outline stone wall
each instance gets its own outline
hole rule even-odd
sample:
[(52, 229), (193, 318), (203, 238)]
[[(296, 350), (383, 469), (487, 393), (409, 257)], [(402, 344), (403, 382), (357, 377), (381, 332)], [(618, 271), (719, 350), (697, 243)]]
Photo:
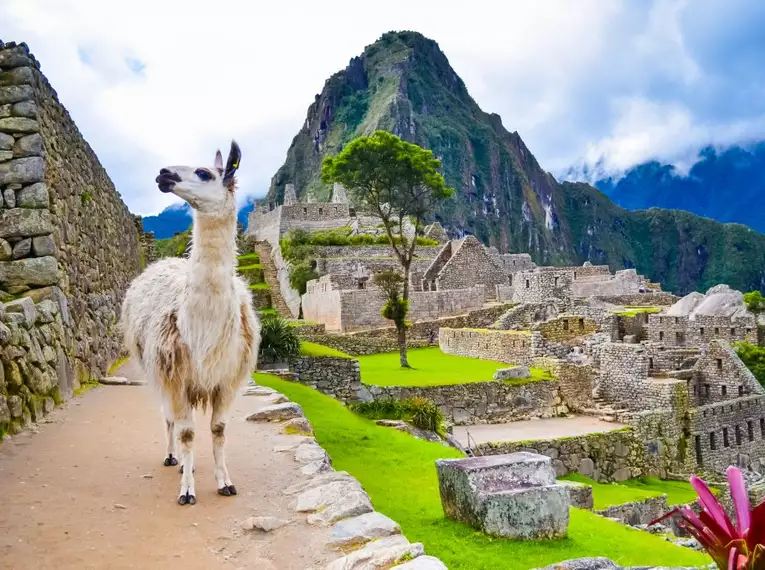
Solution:
[[(351, 245), (349, 246), (315, 246), (313, 249), (314, 256), (318, 258), (332, 258), (365, 259), (379, 257), (395, 259), (395, 253), (389, 245), (361, 245), (357, 246)], [(415, 255), (414, 259), (427, 259), (431, 260), (437, 256), (443, 246), (418, 246), (415, 250)]]
[(102, 375), (121, 350), (121, 339), (116, 324), (124, 291), (141, 268), (141, 246), (135, 222), (91, 148), (83, 138), (73, 121), (24, 45), (0, 44), (0, 186), (3, 196), (0, 219), (0, 289), (7, 295), (26, 295), (36, 300), (58, 296), (49, 287), (58, 286), (68, 301), (69, 332), (66, 336), (65, 353), (81, 378)]
[(597, 323), (594, 320), (576, 315), (567, 315), (565, 314), (540, 324), (538, 328), (543, 338), (552, 341), (565, 341), (592, 334), (598, 331)]
[(0, 301), (0, 438), (7, 433), (12, 434), (25, 427), (32, 421), (37, 421), (52, 410), (55, 404), (72, 395), (73, 389), (79, 388), (79, 383), (73, 372), (66, 353), (68, 329), (71, 325), (69, 318), (66, 299), (60, 289), (54, 286), (46, 289), (44, 298), (39, 298), (36, 304), (27, 296), (4, 304)]
[(590, 268), (579, 268), (572, 284), (572, 294), (577, 297), (595, 297), (639, 294), (641, 290), (645, 290), (645, 279), (637, 274), (636, 269), (628, 269), (617, 271), (614, 276), (609, 274), (607, 265), (605, 274), (599, 273), (594, 276), (584, 276), (581, 272), (585, 269), (591, 269), (596, 267)]
[[(380, 314), (383, 304), (383, 299), (379, 291), (373, 289), (363, 290), (332, 290), (328, 275), (308, 283), (307, 293), (302, 297), (304, 319), (324, 323), (328, 330), (348, 331), (384, 325), (390, 322)], [(407, 319), (411, 321), (428, 320), (445, 316), (462, 315), (479, 308), (484, 304), (485, 292), (481, 285), (469, 289), (440, 291), (414, 291), (410, 293), (410, 303)]]
[(345, 358), (322, 356), (320, 357), (301, 357), (290, 363), (290, 368), (297, 376), (300, 383), (307, 385), (338, 400), (346, 403), (359, 401), (362, 396), (362, 386), (360, 378), (359, 360)]
[(666, 346), (699, 346), (707, 344), (715, 340), (723, 340), (730, 342), (745, 341), (757, 345), (757, 325), (754, 317), (745, 317), (737, 318), (697, 315), (692, 319), (686, 316), (670, 316), (659, 314), (653, 314), (648, 316), (647, 333), (648, 339), (652, 342), (662, 344)]
[(536, 265), (532, 260), (530, 254), (526, 253), (522, 253), (518, 254), (501, 254), (500, 258), (507, 274), (512, 274), (521, 271), (526, 271), (534, 269)]
[(572, 272), (564, 270), (552, 270), (542, 271), (543, 268), (538, 268), (532, 271), (519, 272), (511, 276), (510, 285), (514, 287), (513, 301), (519, 303), (542, 303), (547, 302), (554, 298), (566, 300), (571, 298)]
[(680, 298), (668, 292), (658, 291), (649, 291), (649, 292), (626, 295), (606, 296), (598, 296), (601, 301), (623, 306), (670, 306), (679, 300)]
[(487, 252), (486, 248), (478, 239), (471, 235), (462, 240), (436, 277), (436, 286), (438, 290), (461, 289), (471, 287), (477, 284), (485, 285), (487, 291), (494, 292), (496, 285), (509, 283), (509, 277), (503, 267), (498, 266)]
[(281, 248), (279, 244), (271, 249), (271, 255), (276, 269), (281, 295), (294, 319), (300, 315), (301, 301), (301, 296), (299, 292), (291, 286), (289, 281), (290, 265), (288, 261), (284, 259), (281, 253)]
[(563, 308), (562, 303), (551, 300), (550, 301), (539, 303), (524, 303), (511, 307), (495, 321), (491, 328), (503, 330), (529, 330), (538, 324), (557, 317)]
[(442, 327), (439, 331), (439, 346), (444, 353), (496, 361), (512, 364), (519, 364), (530, 365), (534, 355), (532, 347), (533, 334), (527, 331), (509, 331), (489, 329), (453, 329)]
[(518, 386), (496, 381), (429, 387), (367, 386), (374, 399), (403, 399), (413, 397), (427, 398), (437, 404), (448, 420), (456, 425), (498, 423), (535, 418), (548, 418), (563, 413), (563, 404), (558, 394), (558, 385), (556, 381), (532, 381)]
[(497, 455), (525, 451), (542, 454), (551, 458), (557, 477), (576, 472), (600, 482), (622, 481), (646, 475), (643, 445), (630, 428), (625, 428), (620, 430), (558, 439), (517, 442), (488, 443), (479, 445), (478, 453), (485, 455)]
[(611, 506), (605, 509), (594, 511), (595, 513), (604, 517), (617, 520), (623, 524), (634, 526), (647, 525), (667, 513), (670, 509), (667, 503), (667, 495), (661, 495), (657, 497), (649, 497), (640, 501), (635, 501), (618, 505)]

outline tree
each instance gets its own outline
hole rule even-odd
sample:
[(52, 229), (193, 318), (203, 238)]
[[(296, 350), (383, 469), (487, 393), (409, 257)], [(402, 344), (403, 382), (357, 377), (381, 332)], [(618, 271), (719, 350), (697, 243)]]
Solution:
[[(322, 179), (324, 183), (341, 183), (357, 201), (363, 204), (381, 218), (389, 242), (403, 270), (400, 299), (402, 305), (395, 313), (408, 309), (410, 270), (417, 242), (416, 237), (421, 231), (426, 217), (432, 212), (438, 202), (451, 196), (455, 190), (446, 186), (443, 176), (439, 172), (441, 164), (431, 151), (407, 142), (388, 132), (378, 130), (370, 136), (364, 136), (351, 141), (337, 156), (325, 158), (322, 167)], [(405, 319), (394, 320), (397, 330), (401, 366), (408, 368)], [(407, 235), (406, 226), (409, 221), (415, 229), (413, 236)]]
[(744, 294), (744, 302), (750, 312), (758, 316), (765, 311), (765, 298), (759, 290), (755, 290)]

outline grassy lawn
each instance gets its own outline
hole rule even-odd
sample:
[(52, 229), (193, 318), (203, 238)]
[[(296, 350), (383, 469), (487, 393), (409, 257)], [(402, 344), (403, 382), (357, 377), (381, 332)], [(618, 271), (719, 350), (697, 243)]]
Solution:
[(258, 253), (251, 253), (247, 254), (241, 255), (237, 257), (238, 264), (240, 265), (255, 264), (259, 263), (260, 259)]
[(240, 271), (243, 271), (255, 269), (262, 269), (262, 264), (258, 263), (251, 263), (253, 264), (243, 265), (239, 265), (237, 269)]
[(249, 289), (254, 290), (258, 290), (269, 289), (268, 283), (262, 282), (261, 283), (257, 283), (251, 284), (248, 287)]
[(625, 306), (625, 309), (622, 311), (617, 311), (613, 313), (620, 316), (633, 317), (641, 313), (652, 314), (661, 312), (662, 308), (660, 307), (633, 307)]
[[(496, 369), (509, 367), (506, 363), (445, 354), (437, 347), (408, 349), (409, 364), (414, 368), (410, 369), (401, 368), (399, 364), (399, 353), (395, 352), (361, 356), (357, 357), (360, 364), (362, 381), (367, 384), (382, 386), (436, 386), (491, 381)], [(543, 370), (531, 368), (531, 378), (515, 380), (507, 382), (521, 384), (539, 380), (551, 379), (550, 375)]]
[(306, 341), (301, 341), (300, 353), (304, 356), (326, 356), (346, 358), (353, 358), (353, 357), (336, 349), (315, 343)]
[(669, 505), (675, 505), (692, 503), (696, 501), (697, 495), (688, 481), (669, 481), (656, 478), (646, 478), (634, 479), (617, 483), (599, 483), (587, 477), (572, 473), (560, 478), (567, 480), (583, 483), (593, 486), (594, 509), (603, 509), (612, 506), (645, 499), (666, 494)]
[(673, 545), (653, 535), (627, 527), (582, 510), (572, 508), (568, 538), (554, 541), (532, 541), (520, 542), (490, 538), (465, 525), (445, 519), (441, 507), (434, 461), (439, 458), (460, 457), (459, 451), (440, 444), (425, 442), (393, 429), (377, 426), (371, 421), (355, 415), (338, 402), (306, 386), (281, 380), (272, 376), (256, 374), (256, 382), (279, 391), (302, 406), (314, 428), (317, 439), (330, 455), (335, 469), (348, 471), (359, 480), (370, 495), (375, 508), (400, 524), (409, 541), (423, 543), (428, 554), (441, 558), (450, 570), (504, 570), (537, 568), (567, 559), (589, 556), (605, 556), (623, 565), (699, 566), (709, 564), (711, 560), (705, 555)]

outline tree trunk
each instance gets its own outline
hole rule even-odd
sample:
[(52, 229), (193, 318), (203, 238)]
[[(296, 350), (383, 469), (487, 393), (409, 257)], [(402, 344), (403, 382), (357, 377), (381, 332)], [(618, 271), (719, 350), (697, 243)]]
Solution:
[[(400, 356), (400, 366), (406, 368), (411, 368), (408, 362), (407, 353), (406, 330), (405, 317), (400, 323), (396, 323), (397, 329), (397, 338), (399, 346)], [(403, 263), (404, 275), (404, 280), (402, 290), (402, 298), (405, 302), (408, 301), (409, 295), (409, 281), (410, 267), (409, 263)]]

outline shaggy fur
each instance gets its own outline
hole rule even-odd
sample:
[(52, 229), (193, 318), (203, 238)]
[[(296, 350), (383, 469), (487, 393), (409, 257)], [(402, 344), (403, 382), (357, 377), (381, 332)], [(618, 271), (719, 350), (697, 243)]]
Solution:
[(192, 448), (194, 437), (193, 409), (212, 407), (211, 432), (214, 444), (215, 474), (220, 494), (226, 495), (237, 493), (227, 473), (223, 451), (226, 416), (238, 388), (255, 368), (260, 340), (260, 324), (252, 307), (251, 294), (245, 282), (236, 275), (236, 217), (235, 182), (224, 179), (218, 156), (212, 180), (202, 182), (191, 167), (168, 167), (168, 171), (177, 173), (180, 182), (175, 183), (172, 191), (195, 207), (191, 251), (188, 259), (176, 258), (159, 260), (148, 267), (133, 282), (127, 292), (122, 309), (122, 324), (126, 346), (142, 367), (150, 383), (156, 387), (161, 396), (167, 431), (167, 449), (165, 465), (177, 464), (174, 455), (176, 441), (180, 439), (182, 476), (179, 500), (181, 504), (195, 503)]

